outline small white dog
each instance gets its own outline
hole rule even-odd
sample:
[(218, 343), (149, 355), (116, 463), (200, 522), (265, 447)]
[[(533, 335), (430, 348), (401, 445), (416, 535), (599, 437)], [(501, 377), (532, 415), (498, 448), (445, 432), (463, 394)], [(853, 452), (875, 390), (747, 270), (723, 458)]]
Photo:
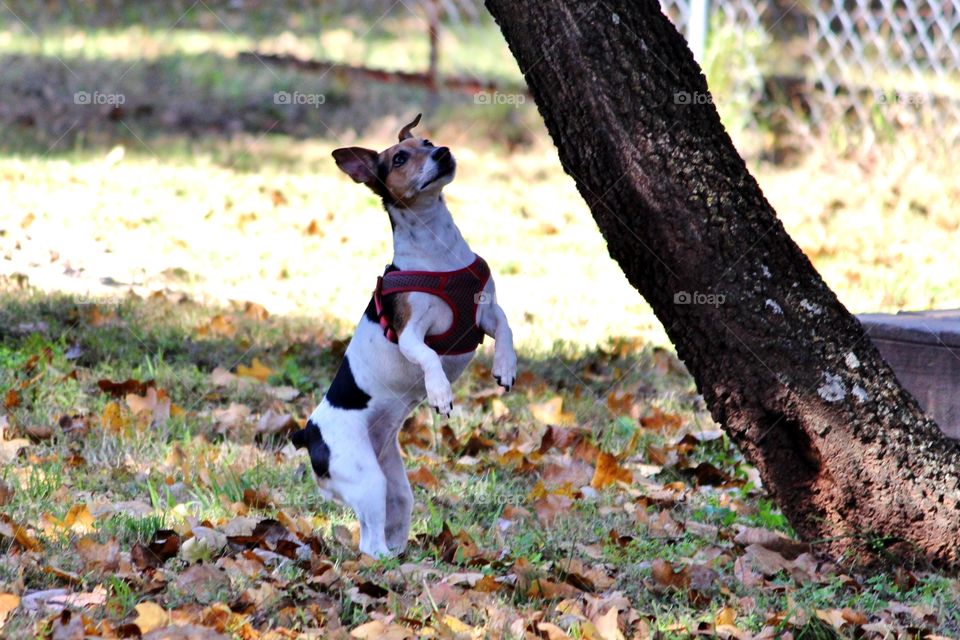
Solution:
[(361, 525), (360, 551), (378, 557), (402, 551), (407, 544), (413, 501), (398, 442), (398, 432), (409, 413), (426, 398), (437, 411), (449, 416), (454, 401), (451, 383), (462, 374), (485, 335), (495, 338), (493, 377), (508, 391), (515, 381), (517, 361), (511, 331), (503, 310), (496, 304), (494, 284), (485, 261), (472, 252), (453, 221), (441, 191), (454, 178), (456, 163), (449, 149), (413, 136), (410, 131), (419, 123), (420, 115), (399, 133), (399, 143), (379, 153), (359, 147), (339, 148), (332, 153), (338, 167), (355, 181), (366, 185), (381, 197), (393, 230), (394, 258), (384, 273), (345, 353), (344, 359), (327, 393), (302, 430), (292, 435), (294, 445), (307, 448), (314, 471), (338, 497), (354, 508)]

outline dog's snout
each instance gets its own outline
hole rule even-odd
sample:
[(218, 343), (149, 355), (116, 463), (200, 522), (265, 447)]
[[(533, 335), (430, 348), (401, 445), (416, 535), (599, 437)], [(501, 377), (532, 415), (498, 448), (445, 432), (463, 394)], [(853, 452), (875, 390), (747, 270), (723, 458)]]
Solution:
[(445, 147), (439, 147), (433, 151), (431, 156), (433, 160), (439, 162), (448, 159), (450, 156), (450, 152), (449, 148)]

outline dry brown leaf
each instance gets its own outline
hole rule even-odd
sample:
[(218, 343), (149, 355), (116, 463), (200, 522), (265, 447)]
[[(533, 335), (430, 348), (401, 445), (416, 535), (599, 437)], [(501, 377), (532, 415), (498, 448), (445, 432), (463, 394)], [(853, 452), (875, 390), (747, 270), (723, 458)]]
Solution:
[(148, 601), (137, 604), (135, 608), (137, 615), (133, 622), (139, 629), (142, 634), (146, 634), (156, 629), (166, 627), (170, 621), (170, 616), (166, 610), (156, 603)]
[(266, 320), (270, 315), (266, 308), (259, 304), (248, 301), (244, 305), (244, 309), (243, 314), (245, 318), (255, 320)]
[(93, 531), (95, 519), (88, 507), (84, 502), (73, 506), (59, 523), (62, 528), (72, 531), (80, 535), (84, 535)]
[(651, 415), (640, 418), (640, 423), (644, 428), (662, 432), (673, 431), (680, 428), (683, 422), (681, 417), (676, 415), (665, 413), (655, 406)]
[(41, 547), (39, 543), (29, 534), (25, 528), (14, 521), (7, 514), (0, 514), (0, 535), (10, 539), (22, 548), (29, 551), (38, 551)]
[(155, 388), (151, 387), (147, 389), (145, 397), (134, 394), (128, 394), (125, 399), (126, 403), (134, 415), (143, 414), (150, 414), (150, 424), (154, 426), (163, 426), (169, 420), (172, 408), (172, 404), (171, 400), (163, 390), (158, 390)]
[(120, 552), (119, 545), (115, 539), (111, 539), (104, 543), (98, 543), (94, 537), (86, 536), (77, 541), (76, 549), (86, 571), (105, 573), (114, 572), (118, 569), (120, 562)]
[(21, 399), (20, 395), (18, 391), (14, 389), (9, 389), (5, 396), (4, 402), (4, 406), (8, 409), (19, 407), (21, 403)]
[(408, 471), (407, 474), (409, 482), (415, 486), (421, 486), (427, 488), (434, 488), (439, 487), (440, 483), (431, 471), (426, 466), (422, 466), (415, 471)]
[(545, 636), (547, 640), (570, 640), (570, 636), (565, 633), (560, 627), (552, 623), (544, 622), (537, 623), (537, 630), (541, 632), (541, 636)]
[(668, 562), (661, 559), (654, 559), (651, 565), (652, 575), (657, 584), (664, 587), (670, 587), (678, 589), (686, 588), (690, 583), (690, 577), (688, 568), (686, 566), (676, 569)]
[[(175, 583), (176, 587), (182, 592), (190, 593), (192, 597), (202, 604), (209, 604), (218, 600), (222, 595), (224, 590), (229, 587), (230, 581), (225, 572), (207, 564), (192, 565), (178, 577)], [(200, 527), (193, 527), (195, 532)]]
[(669, 511), (664, 510), (655, 516), (651, 515), (648, 519), (648, 532), (651, 537), (656, 538), (674, 538), (682, 535), (682, 526), (673, 519)]
[(196, 328), (197, 334), (201, 336), (218, 336), (231, 338), (235, 336), (237, 332), (237, 328), (234, 320), (230, 317), (222, 314), (218, 314), (205, 323)]
[(595, 627), (597, 632), (602, 640), (626, 640), (619, 627), (618, 614), (618, 609), (612, 606), (605, 614), (597, 617), (592, 621)]
[(269, 368), (264, 365), (256, 356), (249, 367), (242, 364), (237, 366), (237, 376), (255, 379), (261, 382), (266, 382), (272, 372)]
[(387, 624), (379, 620), (374, 620), (355, 627), (350, 633), (351, 637), (363, 640), (405, 640), (418, 636), (412, 630), (395, 623)]
[(600, 452), (597, 458), (597, 464), (590, 486), (596, 489), (601, 489), (612, 484), (619, 482), (623, 482), (629, 484), (633, 482), (633, 477), (632, 472), (620, 466), (617, 460), (614, 456), (604, 452)]
[(9, 485), (2, 480), (0, 480), (0, 506), (4, 506), (10, 502), (15, 494), (15, 490)]
[(744, 558), (748, 559), (753, 569), (767, 577), (771, 577), (782, 571), (789, 571), (793, 567), (793, 563), (785, 558), (779, 553), (758, 544), (752, 544), (746, 548)]
[(723, 607), (716, 613), (714, 624), (717, 626), (734, 626), (737, 614), (735, 610), (729, 607)]
[(564, 413), (562, 409), (563, 405), (563, 397), (557, 396), (544, 402), (529, 405), (529, 409), (534, 418), (539, 422), (546, 425), (569, 426), (575, 424), (575, 416), (570, 413)]
[(0, 593), (0, 622), (1, 624), (7, 614), (19, 607), (21, 600), (19, 596), (11, 593)]
[(100, 417), (100, 423), (102, 428), (108, 433), (115, 435), (120, 435), (125, 432), (129, 421), (122, 413), (120, 405), (114, 401), (110, 401), (104, 408)]
[(257, 424), (256, 431), (261, 434), (276, 434), (297, 429), (299, 426), (290, 414), (280, 414), (275, 412), (269, 408), (261, 417)]
[(573, 504), (573, 500), (569, 497), (564, 495), (550, 494), (541, 499), (537, 500), (533, 505), (534, 510), (540, 523), (545, 526), (550, 526), (560, 514), (568, 512)]
[(32, 443), (27, 439), (23, 438), (16, 438), (9, 440), (0, 440), (0, 463), (8, 464), (14, 461), (17, 457), (22, 449), (31, 446)]
[(64, 609), (52, 622), (50, 640), (83, 640), (85, 636), (85, 627), (82, 614), (75, 613), (68, 609)]

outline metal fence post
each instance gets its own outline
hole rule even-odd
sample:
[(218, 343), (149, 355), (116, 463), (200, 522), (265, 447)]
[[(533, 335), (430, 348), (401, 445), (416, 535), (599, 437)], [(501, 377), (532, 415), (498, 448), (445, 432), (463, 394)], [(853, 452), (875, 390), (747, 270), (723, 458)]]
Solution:
[(709, 0), (691, 0), (689, 7), (689, 18), (687, 24), (686, 35), (689, 46), (697, 62), (702, 64), (705, 50), (709, 19)]

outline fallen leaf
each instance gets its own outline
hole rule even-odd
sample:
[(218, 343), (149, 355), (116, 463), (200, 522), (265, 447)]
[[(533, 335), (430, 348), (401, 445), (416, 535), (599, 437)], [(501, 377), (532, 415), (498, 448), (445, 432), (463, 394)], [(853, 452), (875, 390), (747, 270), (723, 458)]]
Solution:
[(128, 420), (123, 416), (119, 403), (112, 401), (105, 406), (100, 418), (101, 427), (107, 432), (113, 435), (119, 435), (124, 433), (128, 424)]
[(269, 435), (296, 430), (299, 426), (295, 420), (288, 414), (280, 414), (268, 409), (261, 417), (257, 424), (256, 429), (257, 433)]
[(736, 618), (736, 611), (729, 607), (723, 607), (716, 613), (714, 624), (717, 626), (734, 626)]
[(232, 338), (237, 334), (237, 328), (235, 322), (231, 317), (222, 314), (218, 314), (205, 323), (196, 327), (197, 334), (201, 336), (216, 336)]
[(4, 506), (10, 502), (15, 494), (15, 490), (9, 485), (0, 478), (0, 506)]
[(21, 403), (21, 399), (20, 395), (18, 391), (14, 389), (9, 389), (5, 396), (4, 402), (4, 406), (8, 409), (19, 407)]
[(176, 556), (181, 548), (181, 537), (174, 530), (156, 530), (149, 544), (136, 543), (131, 550), (131, 559), (140, 569), (155, 568), (163, 565), (167, 560)]
[(10, 539), (22, 548), (28, 551), (38, 551), (41, 547), (39, 543), (29, 534), (25, 528), (14, 521), (6, 514), (0, 513), (0, 535)]
[(676, 569), (668, 562), (661, 559), (654, 559), (651, 565), (652, 574), (654, 579), (659, 586), (681, 589), (686, 588), (690, 583), (690, 578), (688, 569), (686, 566)]
[(193, 599), (203, 604), (209, 604), (217, 601), (223, 597), (223, 592), (230, 586), (230, 581), (225, 572), (208, 564), (198, 564), (190, 567), (179, 576), (175, 582), (176, 588), (185, 593), (189, 593)]
[(618, 608), (612, 607), (603, 615), (597, 617), (592, 621), (598, 633), (603, 640), (626, 640), (619, 627), (618, 614)]
[(166, 610), (156, 603), (147, 601), (137, 604), (135, 608), (137, 615), (133, 622), (139, 629), (142, 634), (146, 634), (156, 629), (166, 627), (170, 621), (170, 617)]
[(237, 366), (237, 375), (241, 377), (252, 378), (264, 383), (273, 372), (261, 362), (258, 358), (254, 357), (250, 366), (249, 367), (242, 364)]
[(51, 625), (50, 640), (83, 640), (85, 636), (85, 626), (83, 622), (83, 616), (78, 613), (74, 613), (68, 609), (64, 609), (54, 620)]
[(93, 532), (95, 519), (88, 507), (84, 502), (73, 506), (59, 523), (62, 528), (69, 530), (81, 535)]
[(562, 411), (563, 403), (563, 397), (557, 396), (541, 403), (529, 405), (529, 410), (535, 419), (545, 425), (570, 426), (575, 423), (575, 416), (570, 413), (565, 413)]
[(408, 480), (412, 485), (425, 487), (426, 488), (435, 488), (440, 486), (439, 482), (432, 472), (425, 466), (422, 466), (415, 471), (407, 471)]
[(115, 539), (111, 539), (104, 543), (98, 543), (94, 537), (86, 536), (77, 541), (76, 549), (86, 571), (104, 573), (115, 572), (120, 565), (120, 552), (119, 545)]
[(117, 399), (123, 398), (130, 394), (145, 395), (148, 388), (153, 387), (155, 383), (152, 379), (144, 382), (131, 378), (121, 382), (114, 382), (107, 379), (98, 380), (97, 385), (101, 391), (108, 394)]
[(164, 391), (149, 387), (145, 396), (140, 396), (132, 393), (127, 395), (125, 399), (126, 403), (134, 415), (143, 414), (145, 413), (150, 415), (150, 425), (156, 427), (163, 426), (169, 420), (172, 408), (172, 404), (171, 400)]
[(601, 489), (612, 484), (619, 482), (623, 482), (629, 484), (633, 482), (633, 476), (630, 471), (620, 466), (615, 456), (602, 452), (597, 456), (597, 464), (590, 486), (596, 489)]

